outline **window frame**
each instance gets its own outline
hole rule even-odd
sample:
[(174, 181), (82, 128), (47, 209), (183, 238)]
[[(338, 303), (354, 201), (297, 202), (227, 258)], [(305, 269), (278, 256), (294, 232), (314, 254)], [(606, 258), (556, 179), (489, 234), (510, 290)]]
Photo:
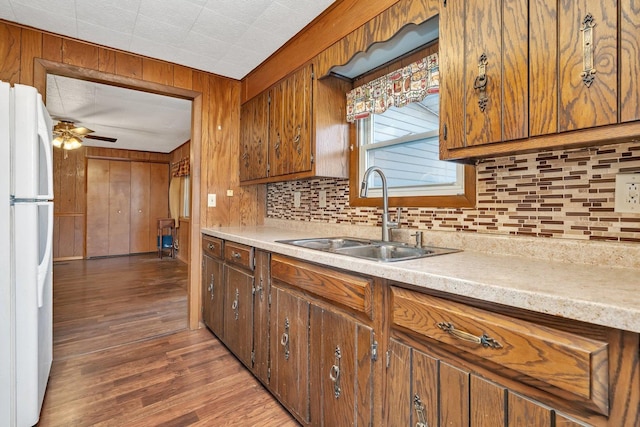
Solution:
[[(389, 196), (389, 207), (395, 207), (461, 208), (467, 207), (471, 208), (476, 207), (476, 169), (474, 164), (464, 164), (464, 193), (453, 195), (403, 196)], [(382, 207), (382, 196), (377, 197), (373, 196), (365, 198), (360, 197), (360, 191), (361, 177), (364, 171), (360, 171), (361, 167), (360, 160), (360, 149), (358, 138), (358, 122), (349, 124), (349, 200), (350, 206), (359, 207)], [(385, 73), (390, 72), (412, 62), (437, 51), (438, 47), (437, 42), (390, 63), (383, 68), (371, 72), (354, 81), (354, 87), (372, 80)], [(443, 141), (439, 138), (440, 146)]]

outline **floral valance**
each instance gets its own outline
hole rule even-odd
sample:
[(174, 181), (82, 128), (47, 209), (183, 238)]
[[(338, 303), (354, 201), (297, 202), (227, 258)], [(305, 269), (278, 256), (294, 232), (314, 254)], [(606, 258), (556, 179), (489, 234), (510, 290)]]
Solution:
[(171, 164), (171, 172), (173, 177), (178, 177), (190, 175), (190, 162), (188, 157), (186, 157), (176, 162)]
[(392, 106), (401, 107), (413, 102), (419, 102), (431, 93), (439, 93), (439, 69), (438, 54), (436, 53), (356, 88), (347, 93), (347, 121), (350, 122), (367, 117), (371, 114), (378, 114), (382, 113)]

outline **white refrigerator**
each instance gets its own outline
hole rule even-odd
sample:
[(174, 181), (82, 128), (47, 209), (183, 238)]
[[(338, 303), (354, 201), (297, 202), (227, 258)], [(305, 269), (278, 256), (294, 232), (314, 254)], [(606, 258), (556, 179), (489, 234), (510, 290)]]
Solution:
[(0, 82), (0, 236), (3, 249), (0, 256), (0, 426), (20, 427), (33, 425), (38, 422), (52, 361), (52, 245), (53, 223), (52, 130), (51, 119), (44, 106), (41, 96), (34, 87)]

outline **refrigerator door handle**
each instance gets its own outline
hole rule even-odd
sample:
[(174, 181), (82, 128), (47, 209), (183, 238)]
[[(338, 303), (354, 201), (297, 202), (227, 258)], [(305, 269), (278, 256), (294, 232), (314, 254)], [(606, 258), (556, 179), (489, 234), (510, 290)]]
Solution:
[(53, 213), (54, 207), (53, 202), (37, 202), (38, 205), (45, 206), (47, 207), (47, 237), (46, 235), (47, 242), (42, 260), (38, 266), (37, 279), (37, 300), (39, 309), (43, 306), (43, 301), (44, 287), (46, 282), (47, 276), (50, 272), (52, 260), (52, 247), (53, 225)]
[[(38, 129), (39, 141), (42, 146), (45, 155), (47, 182), (46, 194), (38, 195), (38, 199), (43, 199), (50, 200), (54, 198), (53, 181), (52, 137), (50, 119), (46, 111), (43, 103), (39, 101), (38, 118)], [(37, 97), (41, 100), (40, 96)]]

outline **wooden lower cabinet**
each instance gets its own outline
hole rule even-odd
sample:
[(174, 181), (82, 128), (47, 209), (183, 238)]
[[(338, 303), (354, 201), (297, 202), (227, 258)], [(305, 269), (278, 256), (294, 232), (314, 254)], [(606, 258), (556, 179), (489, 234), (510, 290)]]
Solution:
[(255, 250), (255, 276), (253, 302), (254, 311), (253, 318), (253, 338), (252, 369), (253, 373), (265, 384), (269, 384), (269, 356), (270, 334), (270, 315), (269, 311), (270, 289), (270, 253), (259, 250)]
[[(224, 323), (224, 291), (223, 262), (213, 256), (205, 250), (203, 253), (202, 272), (202, 288), (203, 294), (202, 298), (203, 304), (203, 322), (218, 338), (223, 339)], [(208, 242), (203, 240), (205, 247)]]
[(470, 426), (479, 427), (524, 426), (546, 427), (559, 426), (586, 426), (590, 424), (575, 421), (547, 406), (474, 374), (467, 370), (448, 363), (440, 358), (430, 355), (392, 338), (389, 343), (387, 360), (384, 417), (386, 426)]
[(313, 425), (330, 426), (370, 426), (373, 418), (373, 364), (371, 352), (374, 336), (372, 328), (345, 315), (316, 305), (311, 305), (310, 329), (311, 333), (310, 345), (312, 361), (311, 383), (314, 395), (311, 401)]
[[(272, 281), (271, 288), (271, 332), (270, 361), (271, 365), (270, 388), (283, 405), (302, 423), (308, 424), (310, 420), (309, 396), (310, 390), (309, 373), (310, 365), (309, 334), (310, 302), (284, 288), (276, 281)], [(318, 391), (314, 389), (314, 394)]]
[(223, 340), (227, 346), (247, 367), (251, 368), (251, 356), (253, 349), (253, 285), (254, 279), (253, 275), (238, 269), (232, 266), (226, 265), (224, 267), (225, 284), (224, 329), (224, 336)]
[[(581, 427), (636, 427), (640, 425), (640, 335), (429, 290), (416, 290), (409, 285), (376, 279), (205, 236), (203, 240), (203, 320), (280, 401), (303, 426), (366, 426)], [(225, 287), (224, 297), (218, 300), (218, 289)]]

